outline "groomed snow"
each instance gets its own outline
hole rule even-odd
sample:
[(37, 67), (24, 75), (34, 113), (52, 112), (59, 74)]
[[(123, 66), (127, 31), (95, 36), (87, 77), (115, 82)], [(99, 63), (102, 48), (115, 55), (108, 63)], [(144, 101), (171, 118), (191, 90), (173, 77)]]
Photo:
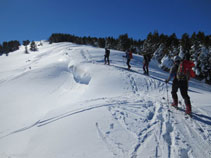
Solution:
[(167, 77), (169, 73), (162, 71), (153, 59), (150, 63), (150, 76), (143, 75), (142, 66), (143, 57), (136, 54), (131, 62), (132, 70), (128, 72), (125, 59), (123, 58), (124, 52), (111, 50), (111, 66), (104, 65), (104, 49), (97, 48), (69, 43), (65, 43), (49, 44), (43, 41), (43, 46), (38, 47), (38, 51), (25, 54), (23, 45), (17, 52), (10, 53), (8, 57), (4, 56), (0, 56), (0, 148), (0, 158), (7, 158), (122, 158), (152, 158), (156, 157), (169, 158), (206, 158), (211, 157), (211, 101), (210, 103), (211, 90), (210, 86), (193, 79), (189, 82), (189, 94), (191, 98), (193, 113), (193, 118), (185, 118), (185, 106), (180, 94), (178, 92), (179, 99), (181, 103), (178, 110), (174, 109), (167, 104), (171, 102), (171, 83), (166, 86), (164, 81)]

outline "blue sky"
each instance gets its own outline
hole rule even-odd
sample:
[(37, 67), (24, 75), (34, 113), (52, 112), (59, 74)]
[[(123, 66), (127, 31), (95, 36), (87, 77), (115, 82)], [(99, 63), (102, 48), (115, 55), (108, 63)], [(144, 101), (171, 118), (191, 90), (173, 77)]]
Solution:
[(207, 35), (211, 35), (211, 0), (0, 0), (0, 42), (12, 40), (18, 40), (22, 43), (22, 40), (36, 40), (47, 39), (53, 33), (67, 33), (79, 36), (105, 37), (112, 36), (116, 38), (121, 34), (128, 33), (129, 37), (136, 39), (145, 39), (149, 32), (153, 32), (156, 30), (160, 33), (170, 35), (175, 32), (179, 39), (183, 33), (187, 33), (190, 35), (194, 32), (202, 31)]

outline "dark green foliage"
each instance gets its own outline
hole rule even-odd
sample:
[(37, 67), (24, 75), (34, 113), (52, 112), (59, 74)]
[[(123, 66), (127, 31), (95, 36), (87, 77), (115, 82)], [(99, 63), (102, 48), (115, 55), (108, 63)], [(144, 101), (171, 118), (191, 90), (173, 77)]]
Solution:
[(194, 52), (196, 50), (199, 50), (200, 46), (200, 42), (197, 38), (197, 36), (195, 32), (194, 32), (191, 37), (190, 39), (192, 47), (194, 48)]
[(29, 45), (30, 41), (28, 40), (24, 41), (23, 42), (24, 47), (25, 46)]
[(108, 37), (104, 40), (106, 41), (105, 46), (106, 47), (111, 49), (115, 49), (119, 50), (118, 47), (118, 40), (113, 38), (114, 37)]
[(8, 42), (3, 42), (3, 51), (7, 56), (9, 52), (9, 46)]
[(24, 41), (23, 40), (23, 44), (25, 47), (25, 52), (27, 55), (28, 51), (27, 46), (29, 45), (30, 41), (28, 40)]
[(181, 47), (182, 45), (183, 50), (185, 53), (189, 52), (189, 51), (191, 47), (191, 41), (188, 34), (186, 33), (185, 32), (182, 36), (181, 43)]
[(0, 45), (0, 57), (3, 53), (3, 48), (1, 44)]
[(55, 33), (51, 35), (49, 39), (50, 44), (51, 43), (66, 42), (70, 42), (77, 41), (77, 44), (79, 40), (76, 39), (78, 38), (73, 35), (66, 34), (56, 33)]
[(190, 47), (195, 47), (195, 51), (200, 45), (204, 45), (208, 48), (211, 44), (211, 37), (209, 36), (205, 36), (203, 32), (193, 33), (191, 37), (186, 33), (183, 34), (181, 39), (177, 38), (175, 33), (169, 36), (168, 35), (160, 34), (156, 31), (153, 32), (155, 33), (149, 33), (146, 40), (135, 40), (131, 38), (128, 37), (128, 34), (124, 34), (119, 36), (118, 39), (116, 39), (112, 37), (101, 38), (91, 37), (90, 36), (86, 37), (80, 37), (68, 34), (56, 33), (52, 34), (49, 39), (50, 44), (51, 43), (64, 42), (72, 42), (78, 44), (85, 44), (95, 46), (102, 48), (106, 47), (112, 49), (122, 50), (125, 51), (125, 50), (133, 48), (136, 53), (141, 54), (153, 54), (158, 48), (162, 46), (163, 51), (163, 55), (160, 57), (170, 54), (174, 55), (178, 54), (180, 46), (181, 46), (184, 53), (189, 52), (190, 52), (192, 48)]
[(3, 55), (1, 54), (6, 54), (8, 57), (9, 52), (12, 52), (18, 50), (20, 45), (19, 41), (15, 40), (13, 41), (5, 42), (7, 41), (3, 42), (2, 46), (0, 46), (0, 54)]
[(124, 35), (120, 35), (118, 39), (119, 43), (119, 46), (120, 50), (126, 51), (127, 50), (131, 47), (132, 41), (133, 40), (128, 38), (128, 34), (122, 34)]
[(30, 50), (33, 51), (37, 51), (38, 50), (35, 42), (33, 41), (32, 41), (30, 46)]
[(205, 34), (204, 33), (199, 31), (197, 35), (196, 36), (198, 41), (202, 44), (206, 43), (205, 42)]
[(205, 39), (204, 44), (206, 48), (210, 48), (209, 47), (211, 43), (211, 38), (208, 36), (206, 36)]
[(98, 46), (101, 48), (105, 48), (105, 39), (103, 38), (99, 38), (98, 41)]
[[(143, 52), (140, 54), (154, 54), (154, 53), (159, 47), (161, 43), (159, 35), (157, 31), (154, 31), (153, 35), (151, 32), (150, 32), (147, 37), (148, 38), (144, 41), (143, 45), (143, 49), (141, 51)], [(165, 37), (162, 33), (162, 36), (161, 36), (164, 43), (166, 41)]]
[(168, 42), (169, 41), (168, 45), (169, 43), (169, 46), (174, 47), (178, 47), (179, 45), (179, 40), (177, 38), (175, 33), (173, 33), (169, 38)]
[[(91, 36), (85, 37), (80, 37), (68, 34), (57, 33), (53, 33), (49, 38), (49, 43), (67, 42), (72, 42), (78, 44), (83, 44), (90, 45), (102, 48), (108, 47), (106, 48), (121, 50), (125, 50), (130, 48), (132, 43), (134, 42), (135, 43), (133, 39), (128, 38), (128, 36), (127, 34), (121, 35), (120, 36), (118, 39), (116, 39), (112, 37), (103, 38), (89, 37)], [(137, 45), (141, 42), (136, 42), (136, 46)]]

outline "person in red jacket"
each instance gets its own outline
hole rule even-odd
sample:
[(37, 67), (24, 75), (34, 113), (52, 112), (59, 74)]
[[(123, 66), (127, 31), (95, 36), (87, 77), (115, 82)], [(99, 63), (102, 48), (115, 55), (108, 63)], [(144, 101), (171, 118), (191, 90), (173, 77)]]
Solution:
[(188, 94), (188, 81), (190, 78), (191, 77), (195, 77), (195, 74), (192, 69), (192, 67), (196, 66), (194, 64), (191, 60), (190, 62), (190, 55), (188, 52), (186, 55), (185, 53), (185, 58), (184, 60), (180, 62), (180, 59), (177, 55), (174, 60), (174, 64), (171, 69), (170, 72), (170, 74), (168, 78), (165, 82), (168, 83), (171, 78), (173, 77), (172, 90), (171, 92), (173, 100), (172, 106), (177, 107), (178, 107), (178, 99), (177, 92), (179, 88), (181, 93), (186, 105), (186, 114), (191, 115), (192, 113), (192, 109), (189, 95)]

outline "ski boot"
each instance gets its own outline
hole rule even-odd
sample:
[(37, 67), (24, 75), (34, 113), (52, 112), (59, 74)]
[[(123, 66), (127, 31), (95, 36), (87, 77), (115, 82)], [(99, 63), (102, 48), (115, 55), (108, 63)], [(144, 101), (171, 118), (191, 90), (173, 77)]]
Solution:
[(178, 108), (178, 101), (176, 100), (175, 99), (171, 105), (172, 106), (176, 108)]
[(192, 116), (192, 114), (191, 105), (189, 104), (186, 105), (186, 109), (185, 113), (190, 116)]

